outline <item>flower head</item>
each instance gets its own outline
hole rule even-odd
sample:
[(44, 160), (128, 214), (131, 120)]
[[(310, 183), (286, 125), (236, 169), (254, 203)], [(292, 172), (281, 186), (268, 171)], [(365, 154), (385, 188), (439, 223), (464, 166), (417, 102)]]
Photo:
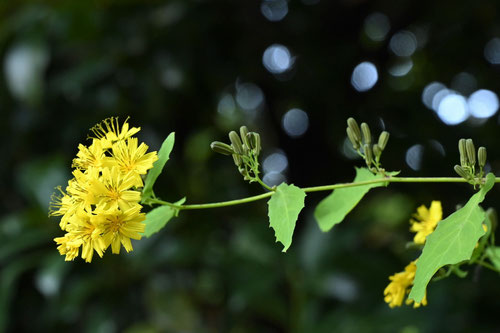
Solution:
[(105, 157), (105, 151), (100, 140), (93, 139), (92, 143), (88, 148), (82, 144), (78, 145), (79, 153), (78, 151), (77, 156), (73, 161), (72, 167), (77, 169), (84, 170), (88, 169), (89, 167), (93, 167), (98, 168), (103, 166), (103, 162)]
[[(404, 271), (396, 273), (388, 278), (391, 281), (385, 289), (384, 292), (385, 297), (384, 298), (385, 302), (388, 303), (391, 308), (402, 305), (404, 299), (409, 292), (409, 288), (413, 285), (416, 269), (416, 261), (412, 261), (409, 265), (406, 266)], [(418, 308), (422, 305), (427, 305), (426, 294), (420, 303), (414, 303), (414, 308)], [(407, 299), (405, 304), (409, 305), (413, 303), (413, 300)]]
[(137, 138), (129, 138), (129, 139), (116, 142), (112, 147), (112, 157), (108, 158), (117, 164), (123, 174), (131, 173), (131, 178), (133, 176), (138, 186), (143, 186), (141, 176), (146, 174), (147, 170), (151, 169), (153, 164), (158, 158), (156, 152), (147, 153), (148, 146), (144, 143), (141, 143), (138, 147), (138, 142)]
[(419, 244), (424, 244), (427, 236), (433, 232), (436, 227), (438, 223), (442, 218), (442, 207), (440, 201), (432, 201), (429, 209), (423, 205), (417, 208), (417, 213), (413, 216), (415, 218), (410, 220), (411, 225), (410, 230), (416, 233), (414, 237), (414, 243)]
[(136, 134), (141, 129), (135, 127), (129, 128), (128, 119), (124, 122), (121, 129), (117, 118), (111, 117), (94, 126), (91, 130), (94, 133), (95, 137), (101, 141), (103, 148), (110, 148), (113, 143), (124, 140)]
[(120, 244), (124, 246), (125, 250), (129, 252), (133, 250), (130, 239), (141, 239), (141, 233), (143, 233), (145, 229), (145, 224), (141, 222), (145, 221), (145, 214), (140, 212), (141, 206), (136, 205), (126, 210), (120, 210), (110, 211), (96, 216), (96, 219), (100, 228), (99, 233), (101, 234), (106, 247), (111, 245), (113, 254), (119, 254), (120, 250)]
[(66, 260), (74, 260), (81, 252), (81, 257), (87, 262), (91, 262), (94, 251), (101, 257), (110, 245), (113, 253), (119, 253), (122, 245), (128, 252), (133, 250), (131, 239), (139, 240), (145, 229), (145, 214), (140, 212), (142, 207), (139, 203), (141, 199), (142, 178), (158, 158), (156, 152), (147, 153), (148, 146), (143, 143), (139, 144), (137, 138), (131, 137), (141, 129), (130, 127), (126, 120), (121, 127), (117, 118), (109, 118), (92, 128), (94, 135), (91, 146), (79, 145), (76, 157), (73, 161), (73, 178), (69, 180), (66, 189), (58, 188), (59, 193), (52, 196), (49, 208), (49, 216), (61, 216), (60, 228), (67, 233), (62, 237), (55, 238), (60, 254), (66, 256)]

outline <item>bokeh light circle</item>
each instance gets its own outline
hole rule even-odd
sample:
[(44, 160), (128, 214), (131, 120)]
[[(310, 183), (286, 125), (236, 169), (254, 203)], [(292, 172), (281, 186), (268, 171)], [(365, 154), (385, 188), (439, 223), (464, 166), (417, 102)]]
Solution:
[(374, 86), (378, 80), (378, 73), (377, 69), (373, 63), (369, 62), (362, 62), (355, 67), (352, 74), (351, 79), (351, 83), (354, 88), (358, 91), (362, 92), (370, 90)]

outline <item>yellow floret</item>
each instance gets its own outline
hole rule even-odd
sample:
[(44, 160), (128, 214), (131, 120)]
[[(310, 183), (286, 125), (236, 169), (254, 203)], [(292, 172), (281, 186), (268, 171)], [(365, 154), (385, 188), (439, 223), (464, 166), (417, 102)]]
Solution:
[(433, 232), (436, 227), (438, 223), (442, 218), (442, 209), (440, 201), (432, 201), (431, 205), (428, 210), (424, 205), (420, 206), (417, 210), (417, 214), (413, 215), (415, 219), (411, 219), (410, 222), (412, 224), (410, 230), (417, 233), (414, 237), (414, 242), (417, 244), (424, 244), (427, 236)]

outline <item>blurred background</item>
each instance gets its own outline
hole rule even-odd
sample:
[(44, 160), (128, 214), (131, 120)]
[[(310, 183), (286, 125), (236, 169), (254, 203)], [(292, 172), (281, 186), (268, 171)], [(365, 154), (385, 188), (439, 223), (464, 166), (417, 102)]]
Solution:
[[(0, 128), (2, 132), (0, 170), (0, 331), (81, 332), (488, 332), (499, 330), (498, 311), (500, 286), (498, 274), (472, 268), (465, 280), (454, 277), (429, 285), (429, 306), (415, 310), (409, 307), (390, 309), (382, 298), (389, 276), (401, 270), (420, 253), (404, 248), (411, 237), (408, 220), (419, 205), (441, 199), (446, 216), (472, 194), (470, 187), (462, 184), (437, 185), (393, 184), (388, 188), (373, 190), (343, 223), (327, 234), (319, 231), (312, 210), (327, 192), (309, 194), (298, 222), (291, 248), (284, 254), (269, 227), (265, 201), (228, 208), (183, 212), (156, 236), (134, 242), (135, 252), (103, 256), (86, 265), (81, 258), (68, 263), (58, 254), (53, 238), (63, 236), (56, 218), (47, 218), (49, 198), (56, 185), (66, 185), (78, 144), (87, 142), (88, 128), (107, 117), (118, 116), (141, 128), (140, 138), (156, 151), (167, 134), (176, 131), (176, 146), (154, 190), (164, 200), (175, 201), (186, 195), (189, 204), (234, 199), (262, 193), (258, 185), (244, 183), (230, 158), (210, 152), (210, 141), (228, 141), (226, 134), (244, 124), (261, 134), (263, 145), (262, 160), (264, 181), (271, 185), (285, 181), (302, 187), (352, 181), (355, 166), (363, 165), (346, 143), (345, 122), (349, 116), (369, 123), (376, 136), (383, 128), (392, 134), (383, 157), (384, 166), (408, 176), (454, 176), (453, 165), (458, 163), (457, 139), (467, 137), (488, 148), (490, 170), (499, 174), (500, 156), (498, 152), (500, 48), (499, 2), (493, 1), (373, 1), (353, 0), (165, 1), (110, 0), (53, 2), (13, 1), (0, 3)], [(500, 197), (495, 187), (483, 205), (495, 207)]]

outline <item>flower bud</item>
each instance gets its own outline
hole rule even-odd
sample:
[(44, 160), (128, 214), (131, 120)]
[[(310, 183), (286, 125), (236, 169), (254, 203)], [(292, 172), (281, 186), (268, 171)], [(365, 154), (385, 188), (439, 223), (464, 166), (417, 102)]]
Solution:
[(247, 139), (249, 143), (254, 155), (257, 156), (258, 156), (261, 150), (261, 145), (260, 136), (258, 133), (254, 132), (251, 132), (247, 133)]
[(458, 144), (460, 156), (460, 162), (462, 167), (467, 166), (468, 164), (467, 154), (466, 149), (466, 140), (462, 138), (462, 139), (459, 140), (459, 144)]
[(480, 147), (478, 150), (478, 163), (481, 168), (482, 168), (485, 166), (487, 158), (487, 152), (485, 147)]
[(357, 142), (361, 142), (361, 134), (360, 129), (355, 119), (351, 117), (347, 119), (348, 128), (350, 128)]
[(236, 166), (239, 167), (241, 166), (243, 162), (241, 156), (237, 154), (232, 154), (233, 159)]
[(347, 135), (354, 149), (357, 150), (361, 147), (360, 146), (359, 142), (355, 136), (352, 129), (349, 127), (348, 126), (346, 130), (347, 134)]
[(211, 149), (215, 152), (218, 153), (225, 155), (229, 155), (234, 154), (234, 152), (233, 148), (229, 145), (218, 141), (215, 141), (210, 144)]
[(231, 131), (229, 134), (229, 138), (232, 144), (232, 146), (236, 154), (243, 154), (243, 148), (241, 140), (237, 133), (235, 131)]
[(466, 142), (466, 149), (467, 157), (470, 166), (474, 166), (476, 162), (476, 154), (474, 145), (472, 139), (467, 139)]
[(261, 148), (261, 141), (260, 134), (255, 132), (254, 131), (253, 135), (255, 142), (254, 154), (257, 156), (260, 154)]
[(469, 180), (471, 179), (471, 175), (467, 172), (466, 172), (464, 168), (458, 165), (455, 165), (454, 168), (455, 171), (458, 175), (467, 180)]
[(248, 155), (250, 151), (249, 147), (245, 144), (243, 144), (243, 155), (247, 156)]
[(383, 151), (385, 148), (389, 139), (390, 134), (386, 131), (383, 131), (380, 135), (378, 140), (378, 144), (379, 148)]
[(241, 126), (240, 129), (240, 135), (243, 145), (250, 149), (250, 146), (247, 138), (248, 130), (246, 126)]
[(371, 165), (371, 164), (373, 160), (373, 153), (371, 148), (369, 144), (364, 144), (363, 148), (364, 150), (365, 157), (366, 163), (368, 166)]
[(377, 159), (379, 159), (382, 153), (382, 151), (378, 144), (374, 144), (372, 148), (373, 152), (373, 153)]
[(362, 123), (361, 126), (361, 130), (363, 135), (364, 143), (369, 145), (370, 143), (371, 145), (371, 133), (368, 124), (364, 123)]

